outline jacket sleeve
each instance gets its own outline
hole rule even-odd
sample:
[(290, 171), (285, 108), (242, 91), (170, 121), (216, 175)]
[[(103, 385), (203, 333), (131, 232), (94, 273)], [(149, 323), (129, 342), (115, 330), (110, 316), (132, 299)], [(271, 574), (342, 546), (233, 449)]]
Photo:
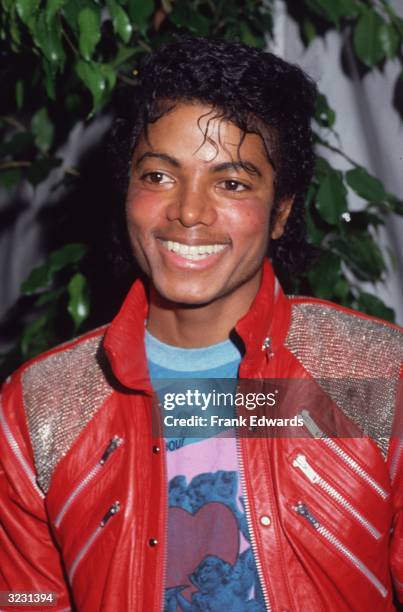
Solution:
[[(52, 592), (56, 597), (56, 605), (47, 609), (52, 610), (70, 610), (70, 601), (60, 554), (53, 540), (47, 517), (44, 495), (36, 484), (33, 457), (24, 411), (20, 377), (18, 371), (11, 379), (6, 381), (0, 399), (0, 591), (2, 595), (1, 610), (8, 609), (4, 601), (4, 593), (9, 591)], [(33, 610), (37, 608), (27, 606), (19, 610)]]
[(396, 408), (394, 434), (391, 443), (390, 459), (389, 460), (390, 473), (394, 495), (394, 522), (392, 527), (391, 552), (391, 565), (392, 575), (397, 596), (402, 604), (403, 602), (403, 377), (401, 377), (397, 397), (397, 404)]

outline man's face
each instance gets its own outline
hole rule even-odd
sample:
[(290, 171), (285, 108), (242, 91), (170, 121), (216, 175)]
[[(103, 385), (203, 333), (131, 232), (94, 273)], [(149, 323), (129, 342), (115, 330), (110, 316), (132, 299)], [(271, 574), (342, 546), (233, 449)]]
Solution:
[(280, 237), (291, 204), (287, 202), (272, 229), (269, 226), (274, 195), (272, 167), (267, 158), (261, 138), (255, 134), (246, 134), (242, 141), (242, 131), (232, 123), (212, 118), (214, 114), (208, 105), (180, 103), (148, 128), (148, 140), (141, 136), (134, 154), (127, 203), (127, 215), (129, 234), (136, 259), (161, 297), (170, 302), (197, 306), (232, 298), (247, 302), (246, 311), (258, 290), (262, 263), (267, 251), (270, 234)]

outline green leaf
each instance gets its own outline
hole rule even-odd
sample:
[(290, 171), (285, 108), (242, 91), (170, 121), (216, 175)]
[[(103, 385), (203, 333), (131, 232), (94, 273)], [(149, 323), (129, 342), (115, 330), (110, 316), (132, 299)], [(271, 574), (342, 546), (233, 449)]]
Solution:
[(131, 20), (136, 23), (141, 30), (144, 29), (148, 22), (149, 17), (153, 14), (154, 10), (154, 0), (128, 0), (128, 9)]
[(2, 7), (5, 13), (10, 13), (15, 7), (15, 0), (2, 0)]
[(35, 143), (42, 153), (47, 153), (53, 142), (54, 131), (54, 127), (49, 118), (46, 107), (42, 107), (33, 117), (31, 121), (31, 130), (35, 138)]
[(334, 0), (335, 6), (338, 14), (340, 18), (342, 17), (351, 19), (356, 17), (358, 15), (359, 11), (357, 4), (355, 0)]
[(69, 265), (76, 264), (81, 261), (84, 257), (86, 253), (86, 249), (84, 245), (80, 243), (71, 243), (51, 253), (49, 261), (50, 270), (54, 273), (59, 271)]
[(385, 52), (381, 39), (381, 29), (384, 21), (374, 9), (364, 9), (362, 14), (355, 27), (353, 37), (354, 47), (357, 55), (362, 62), (369, 67), (374, 66), (383, 59)]
[(305, 2), (310, 9), (323, 18), (337, 25), (340, 18), (344, 17), (349, 18), (355, 17), (357, 14), (357, 7), (354, 0), (305, 0)]
[(48, 263), (43, 264), (34, 268), (31, 272), (26, 280), (22, 283), (21, 288), (21, 292), (25, 295), (31, 295), (37, 292), (42, 289), (46, 288), (50, 283), (53, 277), (51, 269)]
[(63, 161), (59, 158), (54, 158), (49, 157), (40, 159), (33, 162), (28, 170), (27, 177), (33, 186), (36, 186), (47, 178), (50, 172), (55, 168), (59, 166)]
[(326, 19), (332, 22), (336, 22), (338, 17), (337, 11), (335, 10), (334, 1), (330, 2), (326, 0), (305, 0), (305, 2), (310, 9), (317, 14)]
[(317, 98), (316, 104), (315, 115), (316, 120), (324, 127), (331, 127), (335, 124), (336, 115), (335, 111), (329, 106), (326, 96), (320, 93)]
[(316, 37), (317, 33), (315, 26), (311, 20), (305, 19), (304, 20), (302, 24), (302, 30), (305, 41), (308, 46)]
[[(140, 53), (144, 53), (144, 50), (140, 47), (128, 47), (121, 45), (119, 45), (117, 53), (113, 61), (109, 63), (112, 67), (117, 68), (133, 57), (135, 55)], [(132, 66), (132, 61), (131, 64)]]
[(361, 168), (355, 168), (346, 172), (346, 182), (359, 196), (370, 202), (378, 201), (382, 201), (388, 198), (388, 196), (381, 181), (367, 172), (364, 168), (360, 167)]
[[(174, 8), (170, 14), (170, 20), (179, 27), (187, 28), (191, 32), (196, 35), (205, 36), (209, 33), (210, 25), (209, 20), (199, 13), (196, 8), (191, 6), (187, 0), (179, 0), (174, 4)], [(248, 26), (241, 22), (238, 29), (240, 31), (243, 42), (249, 41), (247, 44), (256, 46), (257, 39), (254, 37)]]
[(347, 211), (347, 198), (346, 200), (347, 191), (344, 185), (339, 172), (333, 171), (321, 180), (316, 198), (316, 207), (319, 213), (324, 220), (331, 225), (335, 225), (340, 222), (342, 214)]
[(48, 60), (44, 56), (42, 59), (43, 74), (44, 82), (46, 90), (48, 96), (51, 100), (55, 100), (56, 96), (55, 87), (55, 72), (54, 68)]
[(16, 83), (15, 94), (18, 111), (19, 109), (20, 111), (23, 105), (24, 97), (24, 84), (23, 80), (19, 79)]
[(18, 14), (20, 18), (26, 25), (30, 25), (35, 14), (39, 10), (40, 0), (16, 0), (16, 9)]
[(101, 104), (105, 89), (105, 80), (96, 63), (88, 63), (80, 60), (76, 66), (76, 71), (78, 76), (93, 95), (93, 108), (97, 109)]
[(19, 53), (19, 49), (21, 42), (21, 34), (19, 24), (17, 21), (15, 8), (13, 6), (13, 10), (10, 16), (10, 32), (11, 38), (13, 42), (12, 49)]
[(77, 74), (91, 92), (93, 97), (93, 112), (99, 110), (107, 99), (109, 94), (113, 89), (116, 82), (116, 74), (113, 68), (107, 64), (98, 64), (94, 62), (85, 62), (81, 60), (76, 64), (76, 70)]
[[(31, 295), (48, 287), (57, 272), (69, 266), (74, 265), (81, 261), (84, 257), (86, 253), (86, 249), (84, 245), (79, 243), (71, 243), (51, 253), (47, 261), (43, 264), (33, 269), (28, 277), (21, 286), (21, 290), (24, 295)], [(47, 302), (46, 298), (41, 299), (41, 305)]]
[(333, 171), (333, 170), (328, 161), (320, 156), (316, 156), (315, 161), (315, 174), (319, 179), (321, 175), (326, 175)]
[(340, 299), (342, 303), (344, 303), (350, 291), (350, 287), (348, 281), (343, 277), (341, 277), (336, 283), (334, 287), (333, 293), (336, 298)]
[(378, 317), (391, 322), (394, 322), (395, 318), (394, 310), (386, 306), (382, 300), (375, 296), (371, 294), (365, 292), (361, 292), (357, 301), (357, 306), (359, 310), (370, 315)]
[(49, 317), (45, 314), (35, 320), (25, 327), (21, 340), (21, 349), (24, 360), (38, 353), (46, 349), (49, 338), (49, 333), (46, 329), (49, 322)]
[(104, 76), (106, 84), (106, 94), (110, 95), (109, 94), (113, 89), (116, 83), (116, 73), (114, 69), (111, 65), (104, 63), (106, 64), (100, 64), (100, 70), (102, 75)]
[(128, 16), (121, 6), (114, 0), (107, 0), (107, 6), (112, 19), (114, 30), (120, 37), (125, 43), (129, 42), (132, 34), (133, 28), (130, 21)]
[(22, 178), (22, 174), (21, 170), (17, 169), (8, 169), (4, 170), (0, 170), (0, 185), (6, 189), (10, 189), (16, 185)]
[(100, 7), (94, 4), (92, 4), (84, 7), (78, 14), (79, 38), (79, 47), (81, 55), (83, 56), (85, 60), (90, 60), (94, 50), (101, 37), (101, 33), (100, 29), (101, 25), (101, 14)]
[(341, 270), (341, 261), (339, 256), (328, 252), (322, 255), (320, 259), (308, 273), (308, 279), (314, 291), (315, 296), (325, 299), (330, 298), (334, 295), (334, 288), (339, 279)]
[(333, 241), (331, 246), (335, 252), (339, 253), (342, 258), (360, 280), (369, 281), (374, 281), (379, 280), (385, 269), (385, 262), (381, 250), (368, 233), (362, 233), (361, 235), (357, 234), (348, 235), (348, 238)]
[[(244, 44), (255, 47), (259, 47), (259, 41), (253, 33), (250, 28), (248, 24), (241, 20), (240, 24), (240, 28), (241, 40)], [(209, 27), (208, 21), (206, 25), (207, 29), (206, 35), (208, 33)]]
[(306, 211), (305, 221), (306, 221), (308, 239), (313, 245), (319, 246), (321, 243), (326, 233), (318, 227), (315, 222), (309, 207)]
[(319, 228), (315, 220), (315, 217), (312, 210), (312, 204), (315, 198), (316, 194), (316, 190), (315, 185), (311, 184), (308, 190), (306, 198), (305, 207), (305, 218), (307, 229), (308, 240), (314, 245), (319, 246), (321, 243), (325, 235), (325, 232)]
[(41, 307), (45, 305), (50, 303), (55, 302), (65, 293), (66, 289), (65, 287), (61, 287), (57, 289), (52, 291), (47, 291), (42, 294), (35, 302), (35, 307)]
[(63, 6), (66, 2), (68, 0), (48, 0), (47, 3), (45, 11), (46, 13), (46, 18), (49, 24), (52, 22), (54, 17), (57, 13)]
[(75, 324), (76, 329), (81, 325), (84, 320), (89, 316), (89, 293), (86, 278), (80, 273), (76, 273), (71, 279), (68, 285), (69, 300), (67, 308)]
[(83, 0), (68, 0), (68, 2), (63, 6), (62, 11), (63, 15), (67, 22), (73, 33), (78, 37), (79, 32), (78, 23), (78, 16), (84, 4)]
[(53, 72), (56, 72), (56, 69), (64, 67), (65, 55), (62, 40), (61, 27), (59, 21), (55, 18), (50, 22), (48, 21), (45, 13), (42, 13), (38, 18), (35, 24), (34, 33), (34, 39), (37, 46), (41, 51), (49, 63)]
[(398, 33), (400, 37), (403, 37), (403, 19), (397, 15), (395, 14), (394, 20), (394, 24), (397, 29)]
[(399, 48), (400, 39), (396, 29), (393, 24), (383, 23), (380, 28), (379, 35), (380, 41), (385, 55), (389, 60), (396, 56)]

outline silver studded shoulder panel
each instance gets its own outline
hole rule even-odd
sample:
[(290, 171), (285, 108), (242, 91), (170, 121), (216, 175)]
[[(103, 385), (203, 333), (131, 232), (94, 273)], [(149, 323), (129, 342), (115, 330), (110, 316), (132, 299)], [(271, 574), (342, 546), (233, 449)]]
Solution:
[(58, 462), (67, 452), (77, 437), (101, 406), (112, 391), (103, 371), (101, 346), (103, 335), (85, 339), (71, 347), (45, 357), (28, 368), (23, 374), (22, 385), (26, 415), (33, 451), (38, 484), (44, 492), (48, 490), (52, 474)]
[(357, 316), (320, 303), (295, 303), (292, 307), (292, 319), (285, 345), (325, 390), (348, 417), (358, 425), (365, 435), (372, 437), (378, 445), (384, 456), (387, 454), (395, 411), (395, 403), (400, 370), (403, 359), (403, 333), (386, 324)]

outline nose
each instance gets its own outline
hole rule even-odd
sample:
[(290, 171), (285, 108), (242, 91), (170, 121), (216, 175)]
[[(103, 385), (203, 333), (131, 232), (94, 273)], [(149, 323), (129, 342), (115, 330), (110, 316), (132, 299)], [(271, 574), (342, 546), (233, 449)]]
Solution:
[(171, 202), (167, 209), (167, 218), (171, 221), (179, 221), (185, 227), (192, 227), (200, 224), (208, 226), (213, 224), (217, 217), (217, 212), (215, 207), (213, 198), (203, 188), (192, 186), (183, 186), (180, 191), (176, 193), (175, 201)]

